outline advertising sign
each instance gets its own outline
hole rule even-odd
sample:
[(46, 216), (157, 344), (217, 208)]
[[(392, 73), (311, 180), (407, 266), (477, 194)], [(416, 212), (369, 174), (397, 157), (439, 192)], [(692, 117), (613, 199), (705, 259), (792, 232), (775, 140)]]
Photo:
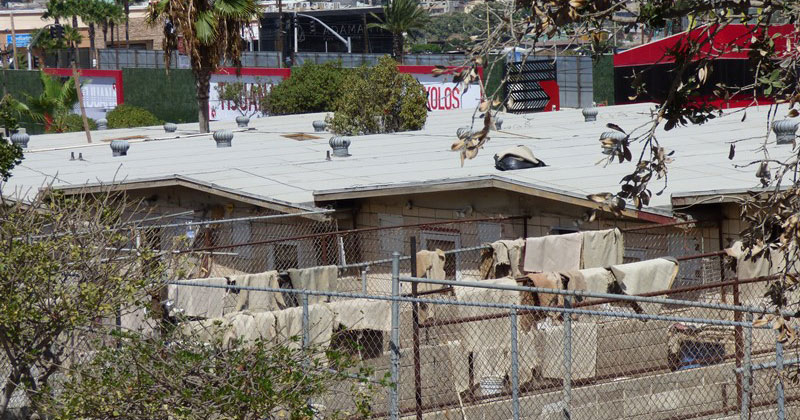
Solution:
[(433, 66), (399, 66), (398, 71), (410, 74), (425, 87), (428, 99), (428, 109), (432, 111), (445, 111), (463, 109), (471, 109), (476, 107), (480, 104), (482, 97), (481, 86), (477, 83), (472, 84), (467, 87), (457, 83), (452, 83), (452, 75), (445, 75), (437, 77), (433, 76), (432, 72), (434, 68)]
[[(210, 84), (209, 115), (211, 120), (224, 121), (231, 121), (243, 114), (251, 118), (258, 118), (264, 116), (260, 106), (260, 102), (263, 95), (269, 92), (272, 86), (279, 83), (289, 76), (290, 69), (247, 68), (241, 70), (241, 74), (237, 76), (234, 69), (226, 69), (216, 74), (212, 75)], [(219, 92), (227, 84), (237, 82), (244, 83), (247, 99), (240, 109), (231, 101), (221, 100)]]

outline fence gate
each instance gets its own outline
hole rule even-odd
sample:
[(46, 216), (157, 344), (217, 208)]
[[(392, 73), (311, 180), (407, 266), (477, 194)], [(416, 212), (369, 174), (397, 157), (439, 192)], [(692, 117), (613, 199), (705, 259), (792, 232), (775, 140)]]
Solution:
[(508, 99), (508, 111), (512, 113), (522, 113), (546, 111), (559, 108), (559, 93), (556, 78), (556, 65), (553, 59), (529, 59), (523, 62), (508, 62), (506, 66), (506, 73), (508, 77), (508, 81), (505, 86), (505, 95)]

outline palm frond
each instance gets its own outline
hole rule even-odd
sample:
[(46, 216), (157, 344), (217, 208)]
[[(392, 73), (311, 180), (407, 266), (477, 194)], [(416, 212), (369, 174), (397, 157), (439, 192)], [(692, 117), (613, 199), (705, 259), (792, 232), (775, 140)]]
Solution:
[(423, 29), (428, 20), (427, 11), (415, 0), (393, 0), (388, 4), (383, 6), (384, 18), (381, 18), (374, 14), (371, 14), (381, 23), (371, 23), (367, 27), (377, 27), (396, 34), (399, 33), (410, 32), (419, 29)]
[(217, 29), (217, 23), (213, 11), (197, 12), (197, 17), (194, 23), (196, 37), (202, 44), (209, 45), (216, 41)]
[(214, 4), (214, 9), (218, 12), (220, 16), (227, 18), (231, 18), (239, 20), (248, 20), (253, 18), (256, 16), (258, 9), (257, 3), (253, 0), (216, 0)]

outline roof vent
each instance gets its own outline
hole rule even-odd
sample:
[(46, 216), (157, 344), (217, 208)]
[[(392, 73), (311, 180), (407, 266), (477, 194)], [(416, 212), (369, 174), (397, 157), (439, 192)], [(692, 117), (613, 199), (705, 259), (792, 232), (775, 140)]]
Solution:
[(177, 129), (177, 125), (173, 123), (169, 122), (165, 123), (164, 126), (163, 125), (165, 132), (170, 133), (172, 133), (176, 131)]
[(503, 122), (504, 122), (502, 118), (497, 118), (495, 121), (495, 126), (496, 130), (501, 130)]
[(327, 126), (327, 125), (324, 121), (320, 120), (316, 120), (312, 122), (313, 129), (314, 127), (315, 132), (322, 132), (326, 130)]
[(582, 109), (582, 113), (586, 122), (591, 122), (595, 121), (599, 111), (598, 109), (592, 106), (593, 107), (587, 107)]
[(512, 170), (533, 168), (547, 166), (544, 162), (534, 156), (531, 150), (527, 147), (522, 145), (517, 146), (503, 151), (494, 156), (495, 163), (495, 167), (499, 170), (503, 171)]
[(467, 134), (472, 132), (471, 128), (469, 127), (461, 127), (457, 129), (456, 134), (458, 138), (462, 138), (470, 136), (472, 134)]
[(614, 151), (621, 147), (622, 144), (624, 143), (628, 136), (622, 132), (616, 131), (610, 131), (602, 133), (599, 140), (601, 143), (602, 153), (606, 155), (612, 155)]
[(349, 151), (349, 145), (351, 144), (351, 140), (347, 138), (339, 136), (334, 136), (329, 139), (329, 144), (333, 151), (333, 157), (346, 157), (350, 156)]
[(793, 144), (795, 139), (797, 128), (798, 130), (798, 124), (795, 120), (785, 119), (784, 120), (778, 121), (773, 122), (772, 128), (776, 135), (777, 140), (777, 144)]
[(232, 147), (232, 140), (234, 136), (233, 132), (230, 130), (218, 130), (213, 133), (213, 138), (218, 148), (228, 147)]
[(112, 155), (115, 157), (122, 156), (127, 156), (127, 152), (130, 146), (128, 141), (124, 140), (114, 140), (110, 143), (110, 147), (112, 151)]
[(106, 130), (108, 122), (107, 119), (103, 118), (96, 120), (98, 130)]
[(235, 118), (236, 123), (239, 128), (247, 128), (250, 121), (250, 119), (248, 116), (244, 115), (240, 115)]
[(27, 148), (30, 137), (26, 132), (21, 131), (16, 133), (12, 134), (10, 139), (12, 143), (18, 146), (23, 149)]

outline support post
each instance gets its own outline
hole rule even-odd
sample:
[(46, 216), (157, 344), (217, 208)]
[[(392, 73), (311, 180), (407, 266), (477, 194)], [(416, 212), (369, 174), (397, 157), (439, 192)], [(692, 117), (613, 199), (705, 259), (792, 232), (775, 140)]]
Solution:
[(519, 372), (518, 349), (517, 313), (516, 309), (512, 308), (510, 311), (511, 329), (511, 377), (512, 399), (512, 408), (513, 420), (519, 420), (520, 416), (519, 401)]
[(740, 416), (740, 420), (750, 420), (750, 403), (751, 381), (752, 370), (751, 369), (751, 357), (752, 329), (753, 313), (746, 313), (746, 322), (751, 325), (745, 329), (745, 336), (743, 342), (743, 369), (741, 377), (742, 388)]
[[(414, 380), (415, 394), (415, 412), (417, 420), (422, 420), (422, 396), (420, 352), (419, 305), (417, 302), (412, 302), (412, 328)], [(411, 277), (416, 277), (417, 271), (417, 246), (416, 237), (412, 236), (410, 239)], [(418, 293), (418, 283), (412, 281), (412, 297), (416, 298)]]
[(528, 222), (529, 218), (528, 216), (524, 216), (526, 217), (522, 218), (523, 222), (523, 238), (526, 239), (528, 238)]
[(308, 294), (303, 292), (301, 296), (302, 302), (302, 329), (303, 333), (302, 340), (302, 346), (305, 350), (310, 344), (310, 336), (309, 313)]
[[(743, 349), (743, 331), (741, 326), (734, 326), (734, 342), (735, 364), (737, 368), (742, 367)], [(743, 377), (737, 374), (736, 379), (737, 402), (739, 407), (743, 406), (744, 391), (742, 381)], [(740, 290), (737, 277), (737, 282), (732, 285), (733, 304), (737, 306), (741, 304)], [(718, 241), (719, 250), (724, 250), (723, 235), (723, 228), (722, 230), (723, 220), (717, 221), (718, 229)], [(720, 281), (725, 281), (724, 257), (720, 256)], [(736, 322), (742, 322), (742, 313), (739, 311), (734, 311), (733, 315)], [(726, 297), (724, 291), (724, 286), (721, 291), (723, 300), (721, 301), (726, 304)]]
[(391, 362), (391, 383), (389, 387), (390, 408), (390, 420), (399, 420), (398, 390), (399, 382), (400, 349), (399, 342), (399, 299), (400, 294), (399, 275), (399, 259), (400, 255), (396, 250), (393, 254), (392, 265), (392, 293), (391, 316), (391, 338), (390, 342)]
[(777, 375), (776, 382), (777, 415), (778, 420), (785, 420), (785, 397), (783, 379), (783, 366), (784, 362), (783, 347), (783, 343), (776, 340), (776, 367), (775, 367)]
[(77, 64), (77, 49), (74, 45), (72, 48), (75, 55), (72, 62), (73, 77), (77, 94), (79, 106), (81, 113), (82, 120), (84, 129), (86, 136), (87, 141), (90, 145), (92, 141), (90, 130), (83, 99), (82, 89), (80, 84), (79, 75)]
[[(563, 365), (564, 369), (563, 376), (563, 411), (565, 419), (566, 420), (570, 419), (571, 403), (571, 374), (572, 350), (571, 346), (572, 340), (572, 332), (571, 325), (572, 321), (571, 317), (571, 313), (564, 313), (564, 320), (563, 325), (564, 329), (563, 346)], [(565, 295), (564, 298), (564, 307), (567, 309), (571, 307), (571, 296)]]
[(365, 266), (362, 270), (361, 275), (362, 273), (362, 292), (363, 294), (367, 294), (367, 275), (369, 270), (369, 266)]

